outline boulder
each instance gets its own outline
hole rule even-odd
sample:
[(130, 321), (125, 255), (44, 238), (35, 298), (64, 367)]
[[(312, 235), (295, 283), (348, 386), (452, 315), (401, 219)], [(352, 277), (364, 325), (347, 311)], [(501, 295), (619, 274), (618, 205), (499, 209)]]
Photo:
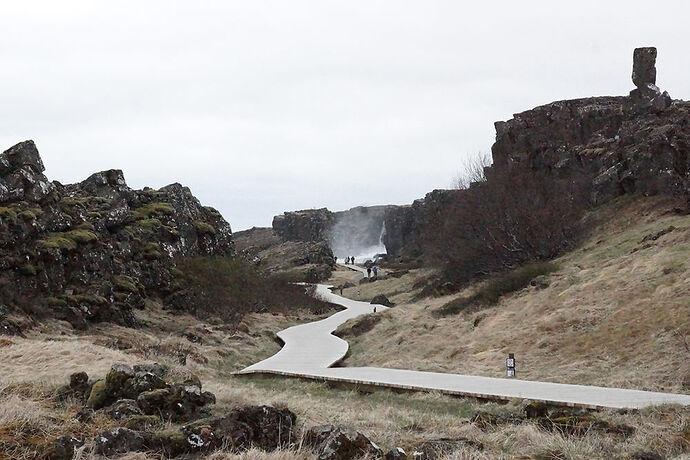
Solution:
[(469, 447), (473, 450), (483, 450), (484, 446), (481, 442), (463, 438), (444, 438), (425, 441), (415, 449), (415, 458), (422, 460), (434, 460), (451, 454), (455, 452)]
[(321, 425), (310, 428), (305, 437), (305, 444), (313, 449), (318, 456), (319, 460), (343, 460), (362, 457), (362, 456), (379, 457), (383, 457), (383, 452), (379, 447), (363, 434), (347, 427), (331, 425)]
[(113, 364), (105, 379), (106, 391), (113, 397), (127, 397), (124, 393), (128, 393), (125, 388), (131, 378), (135, 375), (133, 370), (130, 366), (123, 364)]
[(94, 438), (94, 449), (96, 453), (107, 456), (142, 450), (144, 446), (144, 438), (139, 432), (121, 427), (103, 431)]
[(80, 183), (80, 188), (93, 196), (99, 196), (113, 200), (117, 200), (122, 196), (123, 192), (131, 191), (126, 183), (122, 170), (114, 169), (94, 173), (85, 180)]
[(633, 65), (632, 80), (636, 87), (630, 94), (630, 101), (629, 108), (633, 110), (644, 110), (648, 109), (654, 112), (661, 112), (670, 107), (672, 100), (667, 92), (662, 93), (656, 85), (656, 70), (655, 63), (657, 55), (657, 49), (653, 47), (635, 48), (633, 55)]
[(408, 457), (405, 451), (400, 447), (395, 447), (385, 453), (384, 459), (385, 457), (385, 460), (406, 460)]
[(533, 419), (540, 418), (548, 416), (549, 407), (546, 403), (537, 401), (526, 401), (523, 405), (523, 409), (525, 416), (529, 419)]
[(633, 63), (632, 80), (636, 87), (643, 87), (649, 84), (656, 84), (656, 70), (655, 63), (657, 55), (657, 49), (654, 47), (644, 47), (640, 48), (635, 48), (633, 55)]
[(55, 190), (55, 186), (43, 175), (44, 166), (33, 141), (29, 140), (15, 145), (0, 155), (0, 202), (7, 201), (25, 201), (37, 202), (41, 201)]
[(91, 390), (89, 396), (87, 400), (87, 406), (92, 409), (97, 410), (107, 405), (110, 398), (110, 396), (106, 388), (106, 384), (105, 380), (98, 380), (91, 386)]
[(125, 427), (136, 431), (144, 431), (149, 430), (161, 424), (162, 422), (160, 418), (154, 415), (134, 415), (127, 418), (124, 424)]
[(215, 404), (215, 396), (209, 392), (202, 392), (200, 387), (196, 385), (175, 384), (167, 388), (156, 389), (151, 391), (142, 392), (137, 398), (137, 404), (145, 415), (159, 415), (166, 419), (174, 421), (182, 421), (193, 420), (205, 415), (203, 408), (208, 405)]
[(156, 363), (152, 363), (150, 364), (146, 364), (134, 365), (133, 368), (135, 375), (142, 372), (147, 373), (151, 373), (161, 378), (161, 379), (165, 377), (169, 370), (167, 366)]
[(111, 398), (135, 399), (143, 392), (167, 388), (168, 384), (160, 377), (153, 372), (143, 371), (136, 371), (129, 366), (122, 364), (114, 364), (111, 368), (106, 377), (106, 390)]
[(120, 399), (113, 404), (105, 408), (104, 409), (104, 413), (113, 419), (118, 421), (126, 419), (132, 416), (142, 415), (142, 413), (138, 406), (136, 401), (131, 399)]
[(249, 406), (236, 409), (221, 417), (208, 417), (186, 424), (179, 429), (171, 429), (145, 434), (145, 445), (148, 449), (162, 452), (170, 456), (180, 455), (186, 453), (203, 452), (222, 447), (230, 447), (234, 450), (245, 449), (253, 446), (268, 451), (288, 446), (293, 440), (293, 428), (296, 418), (292, 411), (266, 406)]
[(144, 444), (147, 450), (159, 452), (163, 454), (167, 457), (176, 457), (192, 451), (197, 448), (191, 445), (179, 428), (170, 428), (160, 431), (146, 432), (142, 433), (144, 440)]
[(384, 295), (382, 294), (378, 294), (380, 295), (376, 295), (371, 301), (370, 304), (374, 304), (383, 305), (388, 307), (392, 307), (396, 304), (394, 304)]
[(78, 400), (84, 401), (89, 397), (91, 390), (91, 386), (88, 382), (88, 376), (86, 372), (71, 373), (69, 384), (61, 387), (56, 391), (56, 396), (59, 400), (63, 400), (72, 397)]
[(42, 457), (45, 460), (70, 460), (74, 457), (75, 451), (84, 445), (84, 440), (68, 435), (58, 437), (55, 441), (54, 440), (48, 449)]

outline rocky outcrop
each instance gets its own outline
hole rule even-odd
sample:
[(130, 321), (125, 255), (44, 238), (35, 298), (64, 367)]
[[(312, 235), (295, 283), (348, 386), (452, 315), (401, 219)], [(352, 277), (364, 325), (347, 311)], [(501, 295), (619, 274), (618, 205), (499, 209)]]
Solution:
[(81, 183), (66, 185), (49, 181), (43, 173), (44, 167), (33, 141), (25, 141), (0, 154), (0, 302), (13, 311), (32, 311), (66, 320), (76, 328), (83, 329), (91, 322), (109, 321), (128, 326), (135, 325), (133, 310), (143, 307), (147, 298), (165, 299), (181, 287), (175, 273), (175, 262), (179, 257), (234, 254), (230, 226), (215, 209), (202, 206), (187, 187), (175, 183), (160, 189), (135, 190), (128, 187), (121, 170), (109, 170), (93, 174)]
[(353, 429), (343, 426), (325, 425), (321, 425), (310, 428), (305, 437), (305, 444), (313, 449), (317, 453), (319, 460), (343, 460), (364, 457), (382, 458), (383, 454), (381, 448), (363, 434)]
[(628, 102), (628, 109), (634, 111), (641, 111), (650, 110), (657, 113), (665, 110), (670, 106), (672, 102), (671, 98), (667, 92), (662, 92), (656, 85), (656, 69), (655, 65), (657, 54), (656, 48), (652, 47), (638, 48), (634, 50), (632, 79), (637, 89), (630, 91), (630, 98)]
[(272, 227), (276, 234), (285, 240), (298, 241), (323, 241), (327, 239), (329, 230), (333, 221), (333, 216), (331, 212), (325, 208), (320, 209), (304, 210), (299, 211), (289, 212), (274, 217)]
[(247, 230), (233, 233), (233, 240), (239, 254), (247, 260), (255, 264), (264, 271), (271, 274), (285, 274), (296, 281), (315, 282), (322, 281), (329, 278), (335, 263), (333, 253), (327, 242), (319, 241), (287, 240), (280, 236), (272, 228), (254, 228)]
[[(515, 115), (511, 120), (495, 122), (496, 140), (492, 148), (493, 165), (485, 169), (486, 185), (490, 187), (493, 179), (519, 167), (590, 185), (589, 200), (596, 206), (623, 194), (670, 194), (687, 198), (690, 191), (690, 103), (673, 99), (656, 86), (656, 48), (637, 48), (633, 54), (632, 80), (635, 87), (628, 96), (596, 97), (553, 102)], [(413, 259), (422, 253), (422, 235), (435, 232), (432, 216), (445, 213), (444, 208), (451, 200), (462, 200), (462, 191), (443, 190), (434, 192), (408, 206), (389, 209), (386, 214), (386, 234), (384, 241), (389, 254), (404, 259)]]
[(406, 206), (388, 207), (385, 216), (386, 231), (383, 240), (389, 255), (408, 262), (417, 260), (421, 257), (423, 252), (422, 240), (423, 232), (434, 230), (429, 227), (432, 220), (445, 212), (446, 207), (451, 200), (459, 199), (463, 191), (459, 190), (434, 190), (426, 195), (423, 199), (416, 200), (410, 205)]
[(626, 193), (657, 194), (661, 193), (686, 194), (690, 191), (690, 103), (670, 100), (668, 93), (663, 93), (656, 87), (655, 48), (639, 48), (634, 51), (633, 81), (637, 88), (627, 97), (600, 97), (556, 102), (517, 114), (509, 121), (496, 123), (496, 142), (492, 148), (493, 166), (486, 171), (489, 184), (494, 173), (517, 165), (526, 166), (534, 170), (548, 171), (563, 177), (586, 176), (592, 179), (591, 200), (596, 205)]

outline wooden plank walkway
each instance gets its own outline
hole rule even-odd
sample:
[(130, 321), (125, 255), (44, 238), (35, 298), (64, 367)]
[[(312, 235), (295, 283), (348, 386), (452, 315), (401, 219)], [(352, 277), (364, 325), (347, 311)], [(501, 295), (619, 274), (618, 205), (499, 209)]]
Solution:
[[(373, 312), (373, 305), (352, 300), (331, 293), (327, 286), (319, 285), (316, 292), (327, 301), (342, 305), (347, 308), (323, 320), (292, 327), (277, 333), (285, 345), (277, 354), (242, 370), (238, 374), (264, 373), (345, 383), (420, 391), (436, 391), (447, 394), (503, 400), (517, 398), (548, 402), (555, 404), (593, 408), (640, 408), (653, 405), (668, 404), (690, 405), (690, 395), (612, 388), (499, 378), (369, 367), (349, 368), (334, 368), (330, 367), (344, 357), (348, 349), (347, 342), (331, 334), (339, 325), (352, 318)], [(376, 311), (385, 311), (386, 307), (378, 305)]]

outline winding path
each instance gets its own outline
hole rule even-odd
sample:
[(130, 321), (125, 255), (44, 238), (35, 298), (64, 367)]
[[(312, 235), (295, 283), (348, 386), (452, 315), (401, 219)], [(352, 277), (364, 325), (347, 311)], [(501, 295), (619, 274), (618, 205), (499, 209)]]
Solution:
[[(285, 344), (281, 350), (273, 356), (244, 369), (237, 374), (263, 373), (372, 386), (420, 391), (436, 391), (446, 394), (505, 400), (515, 398), (527, 399), (563, 405), (593, 408), (639, 408), (652, 405), (669, 404), (690, 405), (690, 395), (653, 392), (635, 390), (486, 377), (370, 367), (331, 367), (346, 355), (348, 348), (347, 342), (331, 334), (339, 325), (354, 317), (373, 312), (373, 305), (345, 298), (332, 293), (326, 285), (318, 285), (317, 294), (330, 302), (342, 305), (345, 309), (323, 320), (291, 327), (279, 332), (278, 336)], [(383, 311), (387, 307), (377, 305), (377, 311)]]

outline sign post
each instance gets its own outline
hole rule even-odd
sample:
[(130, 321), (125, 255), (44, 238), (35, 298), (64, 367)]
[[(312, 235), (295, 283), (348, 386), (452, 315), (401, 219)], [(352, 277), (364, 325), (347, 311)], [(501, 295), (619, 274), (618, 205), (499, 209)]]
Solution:
[(516, 377), (516, 361), (513, 353), (509, 353), (508, 357), (506, 360), (506, 373), (507, 377), (512, 378)]

